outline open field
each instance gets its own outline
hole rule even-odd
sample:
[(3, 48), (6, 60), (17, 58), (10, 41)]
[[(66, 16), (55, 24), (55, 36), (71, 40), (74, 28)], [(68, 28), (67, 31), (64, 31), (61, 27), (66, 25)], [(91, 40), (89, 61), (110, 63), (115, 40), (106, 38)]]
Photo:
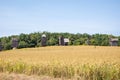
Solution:
[(107, 62), (111, 62), (111, 63), (115, 62), (120, 63), (120, 47), (102, 47), (86, 46), (64, 46), (58, 47), (60, 46), (56, 46), (54, 47), (45, 47), (33, 48), (19, 49), (15, 50), (11, 50), (0, 52), (0, 59), (13, 61), (20, 60), (24, 62), (30, 63), (34, 64), (33, 63), (37, 64), (40, 63), (47, 63), (51, 62), (58, 61), (68, 64), (75, 63), (93, 63), (91, 64), (95, 63), (99, 64), (100, 63)]
[(0, 52), (0, 72), (27, 74), (28, 75), (43, 75), (60, 78), (71, 78), (77, 80), (120, 80), (120, 47), (102, 47), (96, 46), (98, 47), (92, 46), (55, 46), (53, 47), (46, 47), (32, 48), (20, 49), (5, 51)]

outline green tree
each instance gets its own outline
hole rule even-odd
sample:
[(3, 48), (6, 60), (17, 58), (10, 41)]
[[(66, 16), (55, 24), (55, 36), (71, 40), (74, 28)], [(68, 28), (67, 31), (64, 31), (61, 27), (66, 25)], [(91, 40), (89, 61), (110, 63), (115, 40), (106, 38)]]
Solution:
[(119, 42), (118, 40), (118, 46), (120, 46), (120, 35), (118, 38)]
[(28, 44), (24, 41), (20, 41), (19, 44), (18, 48), (24, 48), (28, 47)]
[(58, 45), (58, 39), (57, 39), (53, 37), (51, 37), (48, 41), (48, 45), (51, 45), (49, 46), (54, 45)]
[(3, 47), (4, 50), (8, 50), (12, 49), (11, 43), (9, 42), (7, 43), (5, 43)]
[(23, 34), (23, 33), (19, 35), (14, 35), (7, 37), (2, 37), (1, 36), (0, 41), (3, 46), (4, 51), (5, 50), (12, 49), (11, 46), (11, 42), (12, 38), (17, 38), (19, 41), (19, 46), (18, 46), (19, 48), (34, 47), (38, 46), (38, 48), (41, 44), (41, 38), (42, 34), (46, 34), (47, 38), (47, 45), (50, 46), (58, 45), (59, 41), (59, 39), (58, 41), (59, 36), (63, 36), (65, 38), (69, 38), (70, 40), (69, 45), (84, 45), (87, 40), (91, 41), (90, 42), (90, 45), (106, 46), (109, 46), (109, 39), (110, 37), (114, 38), (118, 37), (119, 39), (118, 45), (120, 46), (120, 36), (116, 36), (104, 34), (96, 34), (90, 35), (86, 33), (82, 34), (78, 33), (77, 34), (65, 33), (54, 33), (43, 31), (45, 32), (38, 32), (27, 34)]

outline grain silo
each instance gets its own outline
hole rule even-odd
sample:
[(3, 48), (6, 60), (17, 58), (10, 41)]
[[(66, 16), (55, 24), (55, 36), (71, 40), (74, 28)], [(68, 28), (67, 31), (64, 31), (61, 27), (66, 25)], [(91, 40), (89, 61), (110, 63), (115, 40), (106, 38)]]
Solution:
[(16, 38), (12, 38), (12, 48), (14, 49), (18, 47), (18, 39)]
[(0, 51), (2, 51), (2, 43), (0, 41)]
[(46, 42), (47, 44), (47, 39), (45, 34), (43, 34), (41, 38), (41, 46), (46, 46), (47, 45)]
[(64, 45), (64, 38), (65, 37), (61, 36), (59, 38), (59, 45), (63, 45), (62, 46)]

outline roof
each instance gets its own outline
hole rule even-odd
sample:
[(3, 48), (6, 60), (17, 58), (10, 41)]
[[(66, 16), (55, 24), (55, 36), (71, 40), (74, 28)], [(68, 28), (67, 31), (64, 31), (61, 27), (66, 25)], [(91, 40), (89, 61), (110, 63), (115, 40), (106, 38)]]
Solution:
[(118, 38), (111, 38), (110, 41), (118, 41)]
[(18, 41), (18, 39), (16, 38), (12, 38), (12, 41)]
[(69, 42), (69, 39), (68, 38), (64, 38), (64, 42)]
[(45, 33), (44, 35), (43, 33), (42, 37), (46, 37)]

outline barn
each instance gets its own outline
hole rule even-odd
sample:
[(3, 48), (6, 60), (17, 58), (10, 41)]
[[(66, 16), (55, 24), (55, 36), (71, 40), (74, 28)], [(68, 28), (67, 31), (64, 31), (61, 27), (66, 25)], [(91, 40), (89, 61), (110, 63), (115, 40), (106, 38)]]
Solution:
[(59, 39), (59, 45), (63, 46), (68, 45), (69, 41), (69, 39), (67, 38), (62, 37), (64, 36), (60, 36)]
[(109, 42), (111, 46), (118, 46), (118, 38), (110, 38), (110, 41)]
[(69, 41), (69, 39), (68, 38), (64, 38), (64, 45), (68, 45)]

